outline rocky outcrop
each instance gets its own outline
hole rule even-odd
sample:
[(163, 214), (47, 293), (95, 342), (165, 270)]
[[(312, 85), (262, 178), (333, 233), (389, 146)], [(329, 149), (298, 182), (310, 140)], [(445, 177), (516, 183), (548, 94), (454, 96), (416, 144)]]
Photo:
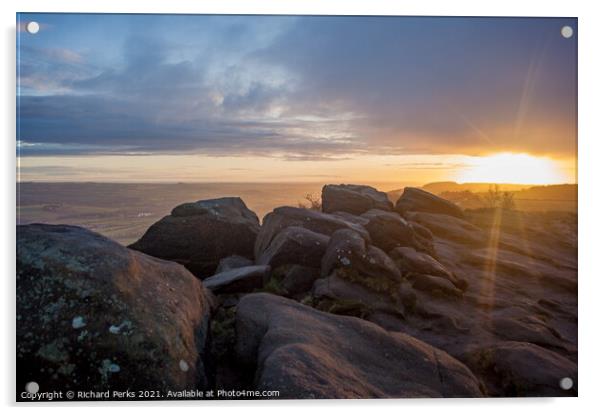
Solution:
[(295, 264), (313, 267), (319, 267), (321, 259), (325, 252), (329, 241), (329, 237), (302, 227), (296, 226), (292, 226), (284, 229), (273, 239), (265, 251), (257, 258), (256, 262), (261, 265), (270, 265), (273, 269), (284, 265)]
[(340, 276), (347, 279), (356, 280), (375, 288), (382, 283), (384, 291), (388, 283), (395, 283), (401, 281), (401, 275), (395, 264), (383, 251), (376, 247), (368, 244), (358, 234), (351, 230), (339, 230), (332, 235), (321, 264), (321, 276), (328, 276), (334, 271)]
[(236, 314), (236, 330), (238, 334), (236, 346), (238, 357), (248, 365), (257, 367), (255, 386), (258, 390), (278, 390), (282, 399), (321, 398), (401, 398), (434, 397), (470, 397), (481, 396), (479, 383), (472, 373), (461, 363), (444, 352), (404, 334), (387, 332), (376, 325), (357, 318), (340, 316), (322, 312), (281, 297), (265, 294), (250, 294), (241, 299)]
[(354, 215), (359, 215), (371, 209), (378, 209), (388, 211), (393, 209), (392, 203), (384, 192), (381, 192), (370, 186), (343, 184), (338, 185), (325, 185), (322, 190), (322, 212), (331, 213), (339, 211), (343, 212), (347, 212)]
[(153, 258), (126, 248), (98, 234), (75, 226), (37, 225), (17, 226), (17, 383), (20, 387), (33, 379), (40, 385), (40, 391), (63, 390), (177, 390), (208, 387), (209, 380), (206, 374), (205, 354), (210, 304), (201, 283), (181, 265)]
[(453, 203), (421, 189), (412, 187), (406, 187), (403, 193), (395, 205), (395, 210), (404, 216), (408, 212), (422, 212), (449, 215), (454, 217), (463, 218), (464, 216), (462, 209)]
[[(168, 257), (197, 270), (202, 282), (178, 264), (133, 251), (79, 227), (35, 225), (18, 227), (17, 297), (17, 370), (19, 383), (42, 379), (44, 388), (161, 389), (204, 388), (214, 381), (217, 388), (228, 390), (280, 390), (280, 398), (479, 396), (573, 396), (577, 395), (577, 253), (576, 216), (505, 211), (498, 209), (467, 210), (460, 215), (438, 198), (408, 191), (400, 213), (372, 205), (380, 196), (347, 186), (334, 186), (337, 203), (348, 197), (353, 208), (326, 212), (281, 206), (266, 216), (260, 229), (257, 219), (237, 197), (179, 205), (170, 215), (154, 225), (136, 245), (149, 243), (157, 256)], [(564, 391), (559, 384), (561, 378), (572, 378), (574, 387)], [(207, 328), (210, 304), (212, 309), (209, 334)]]
[(328, 214), (309, 209), (289, 207), (280, 207), (275, 209), (270, 213), (265, 216), (255, 244), (255, 258), (259, 258), (271, 243), (274, 238), (284, 229), (288, 227), (295, 226), (302, 227), (314, 232), (328, 236), (340, 229), (352, 229), (368, 240), (370, 237), (368, 233), (362, 226), (335, 215)]
[(249, 258), (253, 258), (253, 249), (260, 225), (257, 216), (249, 210), (241, 199), (236, 197), (227, 197), (182, 204), (173, 209), (170, 215), (153, 224), (139, 240), (129, 247), (159, 258), (175, 261), (185, 266), (199, 278), (205, 278), (213, 275), (220, 260), (225, 257), (232, 255), (238, 255)]
[(204, 286), (215, 294), (239, 293), (252, 292), (253, 290), (262, 288), (264, 282), (267, 278), (270, 270), (270, 266), (264, 265), (253, 265), (233, 269), (221, 272), (208, 278), (203, 281)]

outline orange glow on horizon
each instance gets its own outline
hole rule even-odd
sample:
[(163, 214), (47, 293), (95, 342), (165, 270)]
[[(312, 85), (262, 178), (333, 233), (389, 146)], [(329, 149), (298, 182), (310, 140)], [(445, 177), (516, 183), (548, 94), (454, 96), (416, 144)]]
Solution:
[(500, 153), (488, 156), (474, 157), (466, 168), (458, 173), (456, 179), (459, 182), (484, 182), (491, 183), (524, 184), (544, 185), (575, 182), (566, 171), (566, 167), (560, 162), (550, 158), (534, 156), (524, 153), (517, 154), (511, 153)]

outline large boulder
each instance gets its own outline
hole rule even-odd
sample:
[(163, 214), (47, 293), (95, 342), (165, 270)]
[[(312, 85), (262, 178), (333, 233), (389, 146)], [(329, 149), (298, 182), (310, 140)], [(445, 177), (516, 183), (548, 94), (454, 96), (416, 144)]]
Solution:
[(412, 187), (406, 187), (402, 195), (398, 200), (394, 209), (403, 215), (410, 211), (425, 212), (429, 213), (442, 214), (463, 218), (464, 216), (462, 209), (453, 203), (421, 189)]
[[(464, 358), (468, 365), (485, 380), (489, 394), (495, 396), (530, 396), (534, 397), (551, 396), (577, 396), (577, 365), (561, 355), (531, 343), (508, 341), (478, 348), (466, 354)], [(560, 388), (560, 381), (564, 378), (570, 378), (573, 382), (573, 387), (567, 390)]]
[(96, 233), (75, 226), (35, 224), (17, 227), (17, 371), (18, 389), (22, 389), (27, 382), (34, 381), (40, 385), (40, 392), (67, 390), (151, 390), (172, 391), (209, 386), (204, 362), (210, 307), (207, 295), (199, 280), (179, 264), (158, 259), (128, 249)]
[(286, 206), (277, 208), (265, 216), (255, 244), (255, 258), (259, 258), (271, 243), (274, 238), (284, 229), (291, 226), (295, 226), (302, 227), (314, 232), (329, 236), (337, 230), (342, 229), (352, 229), (360, 234), (366, 239), (370, 239), (368, 232), (360, 225), (347, 220), (339, 216), (308, 209), (291, 207)]
[(465, 366), (444, 352), (405, 334), (388, 332), (374, 324), (354, 317), (340, 316), (322, 312), (285, 298), (263, 293), (245, 295), (239, 303), (236, 314), (237, 352), (238, 358), (246, 365), (257, 368), (254, 387), (258, 390), (279, 390), (279, 398), (288, 399), (313, 398), (384, 398), (451, 397), (473, 397), (482, 396), (478, 381)]
[(339, 211), (350, 213), (354, 215), (359, 215), (371, 209), (379, 209), (389, 211), (393, 209), (393, 204), (388, 198), (386, 193), (381, 192), (370, 186), (346, 184), (334, 185), (325, 185), (322, 190), (322, 212), (331, 213)]
[(253, 258), (253, 249), (260, 226), (257, 216), (247, 208), (243, 201), (236, 196), (216, 199), (199, 201), (194, 203), (186, 203), (175, 207), (169, 215), (152, 225), (140, 239), (128, 247), (159, 258), (175, 261), (185, 266), (199, 278), (205, 278), (213, 275), (220, 260), (225, 257), (232, 255), (238, 255), (249, 258)]
[(387, 252), (398, 247), (413, 247), (417, 249), (429, 252), (433, 251), (433, 244), (431, 239), (429, 244), (422, 240), (416, 235), (415, 228), (397, 213), (384, 211), (377, 209), (372, 209), (360, 216), (368, 221), (364, 226), (369, 233), (373, 244)]
[(377, 283), (397, 282), (401, 281), (401, 275), (394, 262), (380, 249), (374, 246), (367, 244), (363, 238), (355, 232), (347, 229), (336, 231), (332, 236), (325, 254), (322, 259), (321, 268), (321, 274), (325, 277), (329, 275), (334, 271), (339, 275), (349, 279), (361, 281), (366, 284)]
[(203, 285), (215, 294), (239, 293), (248, 292), (262, 288), (263, 284), (270, 272), (270, 266), (264, 265), (252, 265), (243, 267), (231, 269), (217, 274), (204, 280)]
[(284, 229), (275, 237), (267, 248), (256, 261), (259, 265), (269, 265), (274, 269), (280, 266), (296, 264), (311, 267), (319, 267), (323, 256), (328, 245), (329, 237), (302, 227), (296, 226), (292, 226)]

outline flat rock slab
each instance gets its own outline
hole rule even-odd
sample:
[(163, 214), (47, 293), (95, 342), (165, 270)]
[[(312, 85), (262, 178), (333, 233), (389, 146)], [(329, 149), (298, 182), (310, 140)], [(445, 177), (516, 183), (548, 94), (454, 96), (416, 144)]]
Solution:
[(253, 261), (251, 259), (247, 258), (237, 255), (232, 255), (221, 259), (215, 272), (216, 274), (233, 269), (238, 268), (249, 266), (253, 265)]
[(214, 293), (218, 294), (235, 293), (250, 292), (256, 289), (262, 288), (264, 279), (269, 272), (271, 267), (266, 265), (253, 265), (233, 269), (219, 273), (203, 281), (203, 285)]
[(249, 365), (256, 365), (257, 369), (255, 387), (260, 390), (278, 390), (281, 398), (289, 399), (310, 398), (387, 398), (450, 397), (482, 397), (479, 383), (468, 368), (444, 352), (405, 334), (389, 332), (372, 323), (353, 317), (340, 316), (322, 312), (285, 298), (263, 293), (245, 295), (239, 303), (236, 316), (237, 343), (236, 348), (239, 359)]

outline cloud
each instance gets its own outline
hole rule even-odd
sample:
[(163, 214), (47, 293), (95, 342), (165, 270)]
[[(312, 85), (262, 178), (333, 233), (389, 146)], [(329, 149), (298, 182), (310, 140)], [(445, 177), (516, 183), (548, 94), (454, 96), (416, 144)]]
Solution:
[(41, 177), (48, 179), (64, 180), (66, 178), (86, 176), (87, 177), (98, 177), (104, 175), (109, 176), (117, 174), (130, 175), (136, 171), (129, 169), (102, 168), (82, 167), (52, 165), (41, 165), (39, 166), (20, 166), (19, 171), (20, 181), (26, 181), (32, 179), (37, 180)]
[(265, 59), (274, 64), (298, 69), (304, 87), (295, 98), (296, 110), (328, 107), (361, 115), (353, 127), (371, 148), (379, 149), (388, 148), (395, 153), (422, 152), (433, 153), (455, 151), (469, 153), (507, 149), (541, 152), (545, 147), (547, 151), (570, 154), (575, 152), (576, 68), (575, 42), (566, 42), (558, 35), (559, 19), (519, 19), (505, 20), (453, 18), (352, 18), (318, 17), (301, 22), (281, 36), (274, 44), (257, 54), (259, 59)]
[[(142, 37), (132, 30), (114, 40), (104, 39), (93, 52), (81, 53), (69, 43), (76, 33), (52, 48), (24, 45), (19, 63), (23, 90), (19, 102), (19, 141), (36, 145), (20, 146), (21, 156), (52, 154), (161, 154), (196, 153), (216, 155), (262, 154), (294, 160), (336, 160), (354, 154), (476, 154), (499, 151), (509, 151), (574, 155), (576, 119), (575, 43), (561, 38), (557, 29), (566, 21), (559, 19), (380, 18), (361, 17), (245, 17), (236, 16), (148, 17), (148, 34)], [(120, 20), (119, 30), (131, 22)]]
[(397, 167), (403, 170), (451, 170), (462, 169), (473, 166), (471, 164), (465, 163), (455, 163), (433, 162), (407, 162), (405, 163), (390, 163), (384, 164), (388, 167)]

